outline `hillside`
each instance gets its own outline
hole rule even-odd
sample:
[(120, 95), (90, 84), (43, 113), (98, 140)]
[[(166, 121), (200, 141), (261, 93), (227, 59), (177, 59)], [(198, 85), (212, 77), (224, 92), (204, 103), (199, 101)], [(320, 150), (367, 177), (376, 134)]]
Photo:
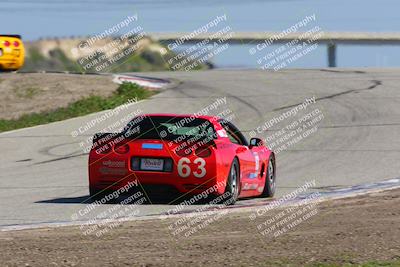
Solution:
[[(97, 41), (89, 46), (86, 38), (47, 39), (30, 42), (25, 42), (26, 50), (26, 54), (24, 67), (19, 71), (35, 71), (50, 70), (55, 71), (92, 72), (109, 72), (114, 73), (118, 72), (161, 71), (172, 70), (172, 68), (167, 62), (176, 55), (161, 44), (145, 36), (133, 36), (124, 39), (108, 37)], [(210, 68), (211, 64), (200, 64), (192, 70), (206, 69)], [(187, 64), (185, 64), (173, 70), (183, 70), (185, 66), (194, 62), (189, 60)]]

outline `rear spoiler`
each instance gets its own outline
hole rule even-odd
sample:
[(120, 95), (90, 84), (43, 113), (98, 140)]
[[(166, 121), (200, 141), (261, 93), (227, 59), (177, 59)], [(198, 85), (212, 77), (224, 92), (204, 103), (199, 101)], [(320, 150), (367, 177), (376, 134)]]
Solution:
[(10, 37), (15, 38), (22, 39), (21, 36), (22, 35), (18, 35), (4, 34), (0, 34), (0, 37)]

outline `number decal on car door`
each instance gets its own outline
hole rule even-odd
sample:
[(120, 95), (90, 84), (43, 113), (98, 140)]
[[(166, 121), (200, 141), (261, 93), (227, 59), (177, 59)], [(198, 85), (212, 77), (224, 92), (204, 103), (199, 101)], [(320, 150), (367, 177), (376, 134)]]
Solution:
[(195, 177), (200, 178), (204, 177), (206, 175), (206, 171), (205, 167), (206, 163), (204, 159), (202, 158), (197, 158), (192, 162), (197, 165), (197, 169), (196, 170), (192, 172), (191, 169), (189, 165), (191, 163), (190, 159), (184, 157), (179, 160), (177, 165), (178, 171), (179, 176), (185, 178), (189, 176), (191, 171)]

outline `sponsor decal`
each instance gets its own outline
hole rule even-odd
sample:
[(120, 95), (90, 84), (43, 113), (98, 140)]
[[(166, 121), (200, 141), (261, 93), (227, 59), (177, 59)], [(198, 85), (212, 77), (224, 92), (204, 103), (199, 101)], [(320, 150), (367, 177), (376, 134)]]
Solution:
[(251, 179), (257, 178), (257, 173), (250, 173), (248, 177)]
[(228, 137), (228, 136), (225, 130), (223, 129), (217, 131), (218, 136), (223, 137)]
[(116, 168), (100, 167), (99, 170), (101, 174), (106, 175), (125, 175), (127, 172), (127, 170), (125, 169)]
[(118, 168), (125, 168), (126, 166), (126, 165), (125, 161), (121, 161), (105, 160), (107, 161), (103, 161), (102, 163), (104, 166)]
[(260, 166), (259, 161), (259, 156), (257, 152), (253, 152), (253, 154), (255, 161), (255, 173), (257, 174), (259, 171), (259, 164)]
[(255, 168), (254, 173), (250, 173), (248, 177), (251, 179), (257, 178), (258, 176), (260, 164), (259, 160), (259, 156), (257, 152), (253, 152), (252, 154), (253, 154), (255, 162)]
[(258, 185), (257, 184), (253, 184), (245, 183), (243, 187), (243, 190), (254, 190), (258, 188)]
[(153, 149), (162, 150), (163, 148), (163, 144), (146, 143), (145, 143), (142, 144), (142, 149)]

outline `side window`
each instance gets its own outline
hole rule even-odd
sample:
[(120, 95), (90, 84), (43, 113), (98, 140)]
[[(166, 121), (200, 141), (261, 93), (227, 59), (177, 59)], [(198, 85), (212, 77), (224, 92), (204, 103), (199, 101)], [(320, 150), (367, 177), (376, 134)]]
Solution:
[(242, 145), (242, 143), (240, 139), (236, 136), (232, 130), (227, 124), (223, 123), (221, 123), (222, 126), (225, 130), (231, 142), (239, 145)]
[(228, 137), (232, 143), (238, 144), (239, 145), (248, 146), (248, 143), (246, 139), (243, 135), (238, 128), (237, 128), (232, 124), (230, 122), (223, 119), (220, 119), (219, 121), (220, 125), (224, 128), (227, 133)]
[(231, 142), (236, 144), (241, 145), (241, 143), (239, 139), (237, 139), (237, 137), (232, 134), (229, 130), (225, 130), (227, 131), (228, 138), (229, 138)]

